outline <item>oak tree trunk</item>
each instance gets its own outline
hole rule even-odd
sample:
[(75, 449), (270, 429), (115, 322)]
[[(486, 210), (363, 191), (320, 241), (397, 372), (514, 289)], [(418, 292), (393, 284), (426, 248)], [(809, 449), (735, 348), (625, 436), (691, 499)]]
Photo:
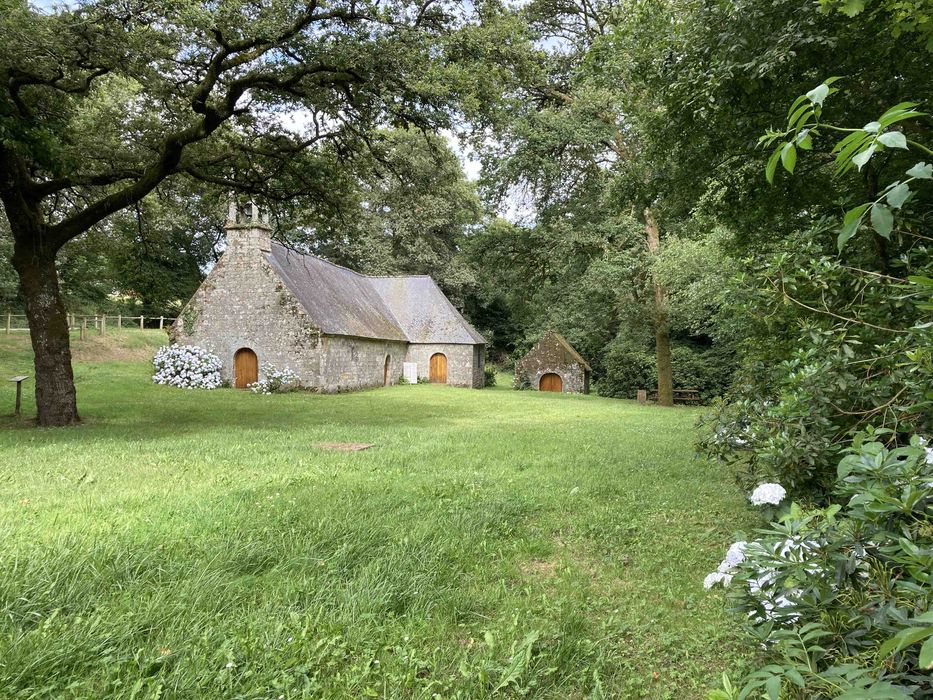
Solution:
[[(668, 325), (666, 294), (664, 288), (658, 281), (654, 279), (653, 284), (655, 300), (655, 309), (654, 318), (656, 349), (656, 359), (658, 383), (658, 403), (663, 406), (673, 406), (673, 392), (671, 346)], [(653, 253), (657, 252), (660, 246), (659, 228), (651, 210), (647, 208), (644, 213), (645, 217), (645, 226), (648, 250)]]
[(79, 421), (71, 359), (69, 332), (67, 316), (60, 292), (54, 253), (35, 249), (21, 250), (30, 246), (17, 243), (13, 258), (13, 264), (19, 276), (20, 287), (24, 300), (34, 355), (37, 419), (39, 426), (69, 426)]

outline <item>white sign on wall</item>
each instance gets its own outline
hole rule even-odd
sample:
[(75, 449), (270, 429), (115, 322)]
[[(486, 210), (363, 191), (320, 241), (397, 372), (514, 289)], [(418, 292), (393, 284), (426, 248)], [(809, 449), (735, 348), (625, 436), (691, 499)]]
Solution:
[(403, 375), (406, 381), (412, 384), (416, 384), (418, 379), (417, 372), (417, 364), (412, 362), (405, 362), (403, 365)]

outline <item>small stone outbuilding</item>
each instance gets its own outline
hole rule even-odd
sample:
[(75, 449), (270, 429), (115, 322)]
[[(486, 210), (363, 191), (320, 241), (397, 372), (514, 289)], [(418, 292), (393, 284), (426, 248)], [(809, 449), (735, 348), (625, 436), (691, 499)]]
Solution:
[(287, 367), (296, 373), (303, 387), (330, 393), (398, 383), (405, 363), (415, 363), (419, 379), (462, 387), (483, 388), (484, 380), (485, 339), (466, 321), (429, 276), (369, 277), (311, 255), (301, 253), (270, 239), (271, 229), (254, 205), (244, 212), (232, 206), (226, 226), (227, 249), (169, 330), (172, 342), (196, 345), (207, 348), (221, 359), (223, 378), (239, 389), (261, 378), (264, 366)]
[(563, 336), (550, 329), (530, 351), (515, 364), (516, 382), (520, 384), (526, 381), (531, 389), (545, 391), (589, 394), (591, 368), (588, 364)]

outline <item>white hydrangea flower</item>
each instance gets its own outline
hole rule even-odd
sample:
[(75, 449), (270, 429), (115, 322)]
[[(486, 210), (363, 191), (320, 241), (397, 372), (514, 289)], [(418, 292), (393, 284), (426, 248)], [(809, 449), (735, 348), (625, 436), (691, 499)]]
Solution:
[[(708, 590), (717, 584), (723, 582), (727, 575), (719, 572), (712, 572), (705, 577), (703, 583), (704, 589)], [(731, 577), (729, 577), (730, 581)]]
[(786, 495), (786, 491), (784, 487), (776, 483), (764, 483), (755, 488), (749, 499), (752, 504), (757, 506), (764, 505), (779, 505), (784, 499)]
[(181, 388), (196, 388), (213, 389), (218, 387), (223, 383), (220, 374), (221, 364), (220, 359), (201, 347), (172, 345), (162, 347), (157, 351), (153, 360), (156, 371), (152, 378), (154, 383)]
[(748, 542), (744, 541), (737, 541), (731, 545), (727, 551), (723, 564), (727, 564), (730, 569), (745, 560), (745, 548)]

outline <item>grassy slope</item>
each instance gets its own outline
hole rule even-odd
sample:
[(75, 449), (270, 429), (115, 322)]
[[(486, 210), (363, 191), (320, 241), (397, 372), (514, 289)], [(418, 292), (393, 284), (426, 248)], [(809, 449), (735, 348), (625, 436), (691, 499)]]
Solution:
[[(189, 392), (150, 385), (144, 361), (93, 361), (94, 356), (124, 355), (128, 343), (148, 353), (165, 335), (135, 331), (108, 341), (88, 340), (75, 371), (84, 424), (71, 430), (38, 430), (12, 418), (9, 386), (0, 398), (0, 697), (432, 697), (483, 698), (526, 694), (543, 698), (612, 697), (695, 698), (739, 653), (719, 596), (702, 591), (701, 577), (714, 567), (745, 509), (727, 479), (691, 458), (693, 410), (645, 408), (629, 402), (495, 389), (479, 392), (420, 384), (330, 397), (304, 394), (266, 397), (228, 390)], [(0, 338), (0, 378), (32, 368), (25, 338)], [(359, 453), (321, 452), (311, 446), (320, 441), (372, 442), (375, 448)]]

